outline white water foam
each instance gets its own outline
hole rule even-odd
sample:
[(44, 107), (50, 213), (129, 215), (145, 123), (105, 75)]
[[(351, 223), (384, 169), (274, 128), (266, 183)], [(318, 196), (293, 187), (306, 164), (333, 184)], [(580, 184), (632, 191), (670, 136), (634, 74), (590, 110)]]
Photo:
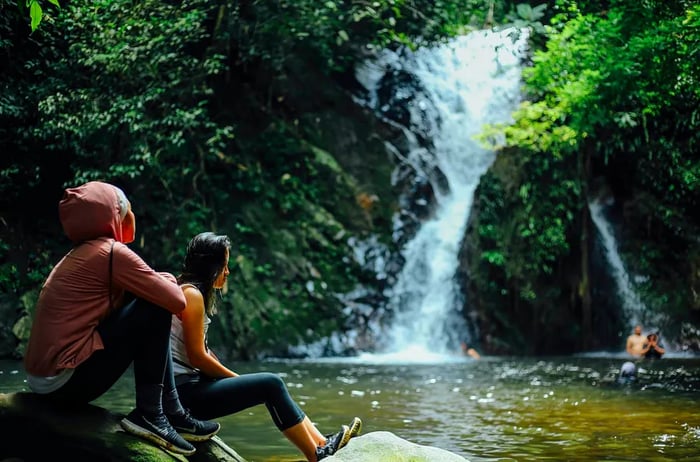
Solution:
[[(441, 195), (440, 188), (433, 184), (438, 205), (433, 218), (424, 223), (402, 252), (405, 264), (389, 294), (389, 310), (395, 313), (394, 321), (384, 334), (389, 340), (386, 350), (374, 356), (393, 361), (448, 361), (459, 348), (459, 340), (467, 336), (466, 322), (460, 312), (462, 299), (454, 276), (458, 267), (458, 252), (472, 206), (474, 192), (480, 179), (495, 159), (494, 152), (483, 148), (475, 139), (485, 124), (510, 122), (513, 111), (520, 101), (521, 64), (527, 49), (528, 30), (507, 29), (500, 31), (479, 31), (457, 38), (443, 46), (421, 49), (406, 58), (388, 52), (377, 61), (358, 69), (358, 80), (371, 90), (375, 89), (382, 74), (377, 69), (403, 66), (419, 80), (437, 110), (435, 114), (425, 111), (412, 115), (412, 121), (432, 115), (435, 120), (422, 123), (432, 133), (437, 165), (448, 181), (449, 191)], [(418, 152), (426, 148), (417, 145), (413, 148)], [(428, 107), (419, 101), (417, 109)], [(376, 105), (376, 95), (369, 100)]]

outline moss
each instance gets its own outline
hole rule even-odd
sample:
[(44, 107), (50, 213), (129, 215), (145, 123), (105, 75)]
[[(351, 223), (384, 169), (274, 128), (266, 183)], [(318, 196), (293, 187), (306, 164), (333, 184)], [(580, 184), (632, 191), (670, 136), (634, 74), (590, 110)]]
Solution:
[[(215, 442), (200, 443), (194, 456), (187, 458), (181, 455), (169, 452), (146, 441), (122, 431), (118, 423), (122, 416), (112, 413), (101, 407), (91, 405), (63, 407), (53, 404), (32, 393), (0, 394), (0, 433), (4, 436), (0, 448), (0, 460), (19, 458), (28, 462), (51, 460), (61, 460), (103, 462), (159, 462), (188, 461), (245, 462), (231, 448), (225, 447), (227, 455), (222, 455), (222, 446)], [(42, 444), (31, 444), (27, 438), (27, 428), (31, 428), (31, 441), (38, 441)]]

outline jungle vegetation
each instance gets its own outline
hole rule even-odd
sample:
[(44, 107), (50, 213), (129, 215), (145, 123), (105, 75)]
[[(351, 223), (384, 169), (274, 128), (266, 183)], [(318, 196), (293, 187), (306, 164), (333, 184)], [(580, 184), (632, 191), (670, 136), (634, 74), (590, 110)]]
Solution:
[[(492, 277), (491, 286), (483, 281), (480, 293), (492, 307), (502, 304), (519, 307), (523, 328), (513, 329), (502, 323), (495, 336), (517, 338), (521, 348), (532, 351), (526, 336), (538, 338), (537, 350), (566, 351), (606, 346), (596, 342), (596, 334), (610, 325), (612, 338), (630, 333), (617, 315), (600, 309), (606, 294), (593, 301), (592, 284), (596, 269), (590, 268), (592, 231), (587, 204), (599, 198), (613, 200), (619, 215), (619, 248), (630, 275), (640, 275), (634, 285), (649, 312), (663, 314), (665, 332), (680, 332), (684, 323), (697, 323), (700, 312), (699, 257), (700, 147), (700, 3), (689, 1), (669, 2), (645, 1), (561, 2), (546, 27), (546, 44), (533, 52), (531, 67), (525, 68), (526, 100), (515, 114), (512, 126), (495, 128), (495, 133), (505, 133), (504, 152), (497, 165), (482, 181), (480, 224), (477, 233), (483, 255), (475, 273)], [(498, 217), (515, 214), (510, 222)], [(484, 138), (492, 137), (494, 132), (485, 131)], [(505, 295), (497, 292), (506, 287)]]
[[(337, 295), (378, 281), (354, 260), (346, 239), (374, 235), (392, 249), (391, 226), (397, 196), (389, 181), (393, 167), (376, 135), (385, 128), (354, 107), (348, 93), (354, 63), (385, 47), (421, 47), (476, 28), (513, 24), (534, 28), (532, 61), (526, 72), (526, 98), (511, 127), (494, 127), (484, 137), (505, 132), (504, 162), (513, 162), (505, 177), (489, 172), (480, 188), (479, 254), (471, 266), (478, 271), (473, 287), (482, 306), (494, 314), (487, 331), (499, 338), (492, 351), (522, 351), (520, 340), (532, 332), (562, 341), (541, 344), (533, 353), (587, 349), (593, 315), (584, 300), (588, 284), (585, 271), (576, 274), (575, 290), (582, 300), (563, 309), (560, 302), (567, 297), (564, 263), (575, 253), (580, 258), (583, 223), (592, 179), (603, 176), (625, 208), (624, 246), (636, 273), (649, 275), (641, 290), (654, 308), (668, 311), (679, 322), (697, 317), (700, 307), (700, 252), (698, 228), (700, 89), (700, 5), (692, 1), (632, 0), (588, 1), (554, 0), (531, 5), (495, 0), (284, 0), (86, 1), (0, 0), (0, 59), (5, 63), (0, 79), (0, 355), (20, 355), (40, 285), (69, 245), (58, 224), (56, 206), (64, 187), (96, 179), (113, 182), (126, 190), (138, 219), (137, 251), (154, 267), (177, 274), (187, 239), (204, 229), (228, 233), (235, 243), (228, 295), (221, 300), (219, 339), (238, 358), (284, 353), (286, 346), (317, 340), (347, 326), (348, 313)], [(553, 318), (572, 321), (572, 329), (562, 334)], [(367, 205), (363, 198), (376, 196), (380, 201)]]

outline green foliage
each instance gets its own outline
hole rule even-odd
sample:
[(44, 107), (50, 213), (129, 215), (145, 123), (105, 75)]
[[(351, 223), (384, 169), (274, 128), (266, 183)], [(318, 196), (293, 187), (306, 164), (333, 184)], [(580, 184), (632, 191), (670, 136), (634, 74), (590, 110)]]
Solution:
[(546, 29), (541, 21), (544, 17), (548, 5), (543, 3), (534, 7), (526, 3), (516, 4), (515, 12), (509, 13), (506, 17), (512, 26), (519, 28), (529, 27), (537, 34), (545, 33)]
[[(508, 226), (498, 224), (504, 210), (484, 211), (479, 232), (489, 238), (482, 254), (484, 261), (503, 269), (505, 280), (526, 288), (523, 299), (539, 295), (526, 289), (552, 272), (554, 262), (566, 253), (573, 219), (590, 199), (587, 194), (590, 173), (607, 175), (620, 184), (614, 186), (621, 202), (628, 201), (626, 231), (620, 238), (630, 271), (649, 277), (639, 288), (652, 308), (682, 312), (691, 296), (679, 281), (691, 271), (686, 256), (696, 245), (700, 229), (695, 210), (700, 200), (698, 192), (700, 101), (700, 69), (697, 58), (700, 51), (700, 5), (693, 2), (628, 1), (620, 0), (603, 9), (595, 2), (558, 1), (554, 9), (558, 12), (547, 27), (546, 48), (533, 50), (532, 66), (524, 71), (526, 98), (515, 113), (512, 125), (487, 128), (482, 137), (503, 150), (517, 150), (524, 179), (518, 182), (520, 204), (511, 206), (516, 212)], [(589, 160), (596, 170), (592, 173), (585, 170)], [(529, 256), (518, 262), (525, 248)], [(673, 300), (662, 294), (674, 292)], [(615, 179), (617, 169), (625, 174)], [(504, 245), (515, 242), (515, 248)]]
[[(68, 6), (58, 26), (68, 44), (66, 59), (53, 65), (53, 77), (63, 81), (40, 100), (38, 105), (41, 124), (34, 129), (35, 137), (46, 139), (55, 150), (71, 152), (79, 166), (72, 182), (78, 183), (102, 177), (107, 170), (107, 179), (114, 177), (144, 180), (177, 177), (167, 172), (171, 168), (184, 170), (195, 164), (198, 156), (215, 155), (218, 148), (215, 144), (232, 135), (231, 127), (220, 127), (209, 120), (207, 99), (211, 93), (205, 79), (222, 71), (221, 56), (206, 51), (211, 39), (204, 23), (210, 11), (204, 1), (184, 2), (178, 7), (158, 2), (137, 2), (131, 5), (128, 18), (123, 15), (123, 2), (104, 0), (85, 5), (74, 3)], [(212, 143), (202, 138), (207, 131), (215, 135)], [(192, 45), (198, 45), (200, 50), (192, 50)], [(145, 173), (151, 178), (140, 178)]]
[[(548, 159), (544, 156), (523, 157), (521, 152), (516, 160), (511, 153), (500, 160), (494, 171), (485, 176), (479, 189), (480, 203), (478, 232), (482, 260), (502, 269), (506, 284), (519, 286), (520, 296), (531, 301), (539, 297), (535, 288), (543, 277), (549, 277), (556, 271), (558, 262), (570, 252), (569, 242), (574, 226), (574, 220), (580, 193), (574, 169), (565, 167), (567, 161)], [(506, 224), (501, 218), (505, 216), (511, 217)]]
[(239, 42), (238, 58), (245, 62), (263, 61), (281, 72), (287, 56), (302, 53), (312, 56), (319, 62), (321, 67), (332, 71), (346, 69), (356, 59), (368, 50), (405, 45), (413, 47), (459, 33), (468, 24), (472, 24), (486, 16), (487, 11), (482, 0), (469, 0), (460, 2), (437, 0), (377, 0), (370, 2), (297, 0), (293, 1), (245, 3), (236, 7), (235, 28)]
[[(587, 199), (587, 159), (604, 171), (616, 164), (629, 174), (622, 193), (638, 199), (630, 215), (626, 254), (635, 256), (637, 273), (652, 275), (644, 290), (655, 305), (682, 303), (688, 291), (678, 290), (665, 299), (662, 292), (680, 286), (656, 284), (657, 280), (683, 279), (670, 266), (681, 268), (699, 228), (693, 212), (698, 204), (700, 96), (700, 6), (690, 1), (553, 1), (532, 6), (510, 1), (386, 0), (355, 2), (301, 0), (272, 2), (191, 0), (176, 2), (98, 0), (69, 2), (0, 0), (0, 58), (10, 64), (0, 77), (0, 136), (4, 151), (0, 164), (0, 284), (5, 294), (18, 297), (36, 288), (69, 245), (61, 236), (55, 208), (63, 187), (94, 179), (113, 181), (126, 189), (139, 219), (139, 240), (133, 247), (156, 267), (177, 273), (187, 239), (207, 228), (233, 237), (231, 292), (221, 303), (221, 341), (246, 357), (323, 336), (344, 323), (335, 294), (351, 288), (359, 278), (343, 236), (368, 230), (354, 199), (361, 190), (334, 160), (339, 154), (326, 151), (334, 134), (321, 133), (312, 116), (285, 94), (292, 72), (316, 80), (297, 63), (329, 75), (346, 70), (367, 52), (381, 47), (420, 46), (486, 24), (509, 22), (546, 33), (546, 48), (536, 50), (526, 74), (526, 99), (514, 116), (514, 124), (486, 130), (484, 140), (502, 140), (503, 160), (482, 181), (479, 225), (481, 282), (493, 305), (519, 308), (494, 315), (510, 336), (532, 314), (535, 325), (560, 322), (558, 309), (565, 297), (560, 268), (577, 249), (579, 218)], [(27, 197), (40, 197), (29, 213), (23, 205)], [(390, 199), (380, 204), (391, 212)]]
[[(125, 188), (138, 218), (138, 241), (132, 245), (153, 267), (177, 273), (187, 239), (206, 228), (227, 233), (234, 239), (234, 260), (249, 271), (235, 271), (231, 278), (234, 296), (222, 302), (221, 312), (227, 328), (219, 336), (233, 350), (247, 356), (330, 332), (343, 323), (334, 294), (352, 287), (357, 269), (348, 263), (350, 249), (336, 237), (346, 235), (354, 219), (330, 213), (353, 209), (355, 193), (354, 184), (337, 171), (326, 177), (330, 164), (298, 138), (299, 130), (270, 112), (270, 93), (283, 78), (288, 58), (320, 60), (317, 67), (328, 72), (351, 63), (353, 54), (369, 44), (405, 43), (422, 28), (409, 13), (416, 5), (412, 2), (216, 2), (201, 0), (178, 2), (96, 0), (70, 2), (49, 12), (35, 0), (25, 4), (32, 12), (32, 36), (23, 30), (30, 11), (20, 8), (2, 8), (0, 50), (9, 67), (1, 78), (0, 129), (4, 155), (0, 164), (0, 199), (3, 237), (0, 252), (0, 281), (4, 293), (17, 298), (37, 287), (69, 245), (62, 237), (54, 212), (63, 187), (94, 179), (109, 180)], [(22, 206), (28, 196), (41, 198), (30, 214)], [(348, 206), (337, 206), (334, 195), (351, 199)], [(319, 315), (329, 320), (318, 328)], [(3, 7), (15, 2), (0, 0)]]

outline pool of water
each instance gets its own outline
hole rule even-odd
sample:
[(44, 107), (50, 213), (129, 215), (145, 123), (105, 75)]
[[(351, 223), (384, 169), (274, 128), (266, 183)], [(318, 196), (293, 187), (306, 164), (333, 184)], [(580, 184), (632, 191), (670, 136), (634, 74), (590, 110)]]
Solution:
[[(636, 382), (622, 386), (616, 382), (620, 366), (627, 359), (619, 355), (602, 354), (585, 356), (534, 358), (486, 357), (479, 360), (457, 358), (416, 363), (387, 361), (373, 356), (342, 359), (248, 362), (231, 365), (239, 372), (276, 371), (284, 377), (293, 396), (324, 434), (332, 432), (356, 414), (364, 420), (363, 432), (388, 431), (415, 443), (440, 447), (461, 455), (471, 461), (631, 461), (700, 460), (700, 358), (681, 356), (638, 362), (639, 374)], [(220, 436), (250, 462), (297, 461), (302, 459), (297, 451), (275, 428), (264, 406), (259, 406), (219, 420), (223, 426)], [(128, 372), (115, 388), (94, 403), (125, 414), (133, 407), (133, 378)], [(0, 361), (0, 393), (26, 390), (21, 363), (14, 361)]]

